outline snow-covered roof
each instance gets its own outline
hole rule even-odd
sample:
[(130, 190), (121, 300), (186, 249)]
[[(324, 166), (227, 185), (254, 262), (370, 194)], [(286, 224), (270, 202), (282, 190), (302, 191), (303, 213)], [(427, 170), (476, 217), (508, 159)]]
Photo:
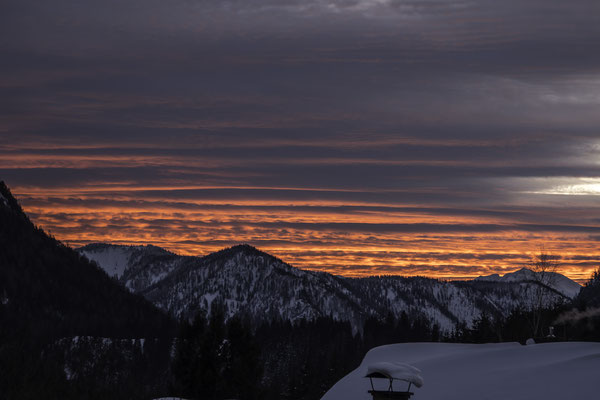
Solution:
[[(427, 400), (499, 400), (598, 399), (598, 372), (600, 368), (600, 342), (554, 342), (525, 347), (514, 341), (511, 343), (472, 344), (446, 343), (403, 343), (373, 348), (366, 354), (361, 366), (340, 380), (323, 396), (321, 400), (367, 400), (366, 391), (371, 389), (369, 379), (364, 379), (367, 366), (383, 361), (396, 360), (405, 360), (423, 369), (423, 376), (427, 376), (427, 388), (410, 399)], [(383, 379), (379, 379), (380, 387), (384, 387)]]
[(417, 368), (408, 364), (397, 362), (377, 362), (367, 366), (367, 372), (365, 377), (374, 378), (383, 378), (401, 380), (411, 383), (420, 388), (424, 383), (423, 377), (421, 375), (421, 371)]

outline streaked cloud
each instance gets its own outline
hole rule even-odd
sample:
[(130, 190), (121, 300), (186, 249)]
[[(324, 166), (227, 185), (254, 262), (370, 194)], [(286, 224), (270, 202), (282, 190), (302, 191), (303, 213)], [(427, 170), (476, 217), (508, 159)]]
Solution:
[(184, 254), (203, 254), (239, 242), (250, 242), (301, 267), (349, 275), (397, 273), (458, 278), (505, 271), (522, 266), (541, 246), (561, 256), (562, 269), (573, 278), (585, 279), (598, 264), (600, 155), (598, 139), (600, 66), (600, 3), (594, 0), (560, 1), (556, 0), (508, 1), (321, 0), (170, 1), (148, 0), (60, 1), (8, 0), (0, 16), (0, 178), (8, 182), (38, 224), (74, 246), (96, 241), (157, 244)]

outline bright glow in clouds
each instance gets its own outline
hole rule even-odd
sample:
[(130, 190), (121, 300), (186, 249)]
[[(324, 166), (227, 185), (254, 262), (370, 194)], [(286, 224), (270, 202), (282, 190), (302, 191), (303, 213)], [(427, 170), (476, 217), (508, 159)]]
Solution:
[(532, 191), (527, 193), (538, 194), (563, 195), (580, 196), (600, 196), (600, 179), (594, 178), (576, 178), (571, 180), (577, 182), (572, 184), (567, 184), (557, 185), (547, 189)]

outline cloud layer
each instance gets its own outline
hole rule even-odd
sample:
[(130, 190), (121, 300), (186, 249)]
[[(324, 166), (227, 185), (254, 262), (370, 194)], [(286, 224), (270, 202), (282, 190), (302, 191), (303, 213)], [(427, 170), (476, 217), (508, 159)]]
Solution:
[(201, 254), (238, 242), (250, 242), (302, 267), (350, 275), (394, 273), (465, 277), (520, 267), (540, 246), (562, 256), (563, 270), (573, 278), (584, 279), (600, 264), (599, 240), (600, 150), (600, 4), (596, 1), (404, 1), (400, 0), (278, 1), (195, 1), (183, 0), (59, 1), (9, 0), (0, 16), (0, 177), (13, 187), (36, 222), (73, 246), (96, 241), (157, 244), (186, 254)]

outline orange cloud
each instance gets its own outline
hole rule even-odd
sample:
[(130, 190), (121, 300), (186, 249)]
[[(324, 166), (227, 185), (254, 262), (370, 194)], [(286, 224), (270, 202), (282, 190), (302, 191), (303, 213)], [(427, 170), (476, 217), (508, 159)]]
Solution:
[[(578, 281), (584, 281), (600, 262), (597, 241), (588, 234), (575, 231), (557, 232), (551, 230), (538, 232), (519, 228), (518, 220), (492, 214), (472, 215), (418, 208), (411, 204), (388, 206), (359, 203), (345, 204), (341, 202), (306, 202), (239, 200), (219, 200), (160, 201), (160, 197), (139, 199), (136, 192), (155, 188), (100, 185), (79, 189), (59, 188), (51, 190), (20, 188), (15, 192), (22, 197), (25, 210), (32, 216), (33, 220), (61, 240), (73, 246), (80, 246), (92, 242), (103, 242), (127, 244), (154, 244), (185, 255), (203, 255), (236, 243), (247, 242), (275, 255), (297, 267), (348, 276), (361, 276), (377, 274), (423, 275), (446, 279), (468, 279), (484, 274), (505, 273), (525, 265), (541, 247), (561, 257), (561, 272)], [(503, 223), (508, 228), (477, 231), (478, 226), (488, 227)], [(467, 227), (466, 231), (447, 229), (436, 232), (438, 226), (454, 226)], [(112, 189), (119, 193), (116, 199), (109, 194)], [(419, 226), (416, 231), (403, 229), (415, 225)], [(388, 226), (399, 226), (398, 230), (389, 230)]]

